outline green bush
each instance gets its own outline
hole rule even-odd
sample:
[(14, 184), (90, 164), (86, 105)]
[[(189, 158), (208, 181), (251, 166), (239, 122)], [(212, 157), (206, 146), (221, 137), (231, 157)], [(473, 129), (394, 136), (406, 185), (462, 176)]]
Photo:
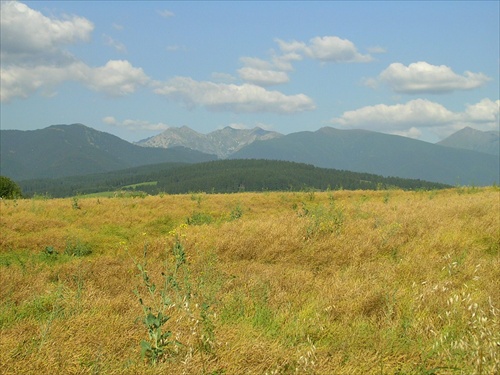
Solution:
[(9, 178), (4, 176), (0, 176), (0, 198), (5, 199), (13, 199), (20, 198), (22, 197), (22, 193), (20, 188), (14, 181)]

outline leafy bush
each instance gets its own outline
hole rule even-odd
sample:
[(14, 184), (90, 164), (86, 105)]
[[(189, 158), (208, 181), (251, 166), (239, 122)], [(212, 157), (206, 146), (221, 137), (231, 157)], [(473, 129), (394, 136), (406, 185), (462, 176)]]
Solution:
[(22, 197), (22, 194), (21, 189), (14, 181), (9, 178), (4, 176), (0, 176), (0, 198), (5, 199), (13, 199)]

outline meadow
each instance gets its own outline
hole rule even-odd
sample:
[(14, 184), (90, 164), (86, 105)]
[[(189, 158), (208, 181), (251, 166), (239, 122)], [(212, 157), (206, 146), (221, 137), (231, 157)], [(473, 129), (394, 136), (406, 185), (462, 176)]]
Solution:
[(499, 282), (500, 278), (500, 191), (497, 187), (477, 188), (464, 187), (444, 190), (416, 191), (385, 190), (381, 191), (269, 192), (257, 193), (98, 197), (54, 199), (40, 198), (0, 201), (0, 374), (428, 374), (498, 374), (500, 370)]

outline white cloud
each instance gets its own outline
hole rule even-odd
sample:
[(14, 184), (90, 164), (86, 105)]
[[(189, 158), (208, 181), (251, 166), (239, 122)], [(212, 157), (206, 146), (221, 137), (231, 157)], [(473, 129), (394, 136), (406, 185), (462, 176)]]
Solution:
[(492, 125), (490, 130), (498, 130), (499, 121), (500, 117), (500, 100), (494, 101), (486, 98), (475, 104), (471, 105), (467, 105), (465, 113), (463, 115), (464, 121), (472, 121), (477, 123), (494, 124), (497, 126), (493, 127)]
[[(281, 54), (273, 51), (270, 61), (258, 58), (250, 57), (244, 57), (239, 60), (245, 65), (244, 67), (238, 70), (241, 80), (260, 86), (268, 86), (287, 83), (290, 81), (289, 77), (286, 73), (293, 70), (292, 62), (299, 61), (306, 57), (324, 62), (367, 62), (372, 60), (372, 56), (360, 54), (355, 46), (351, 41), (334, 36), (314, 37), (307, 43), (296, 41), (286, 42), (279, 39), (275, 40), (280, 48)], [(379, 48), (376, 52), (380, 52)]]
[(386, 53), (387, 51), (386, 49), (380, 46), (373, 46), (373, 47), (366, 48), (368, 52), (374, 54), (379, 54)]
[(267, 70), (273, 68), (273, 64), (270, 62), (259, 58), (251, 57), (244, 57), (240, 58), (240, 60), (245, 66), (250, 67), (256, 69)]
[(81, 80), (85, 85), (96, 91), (103, 92), (113, 96), (119, 96), (129, 94), (135, 92), (138, 86), (143, 86), (149, 83), (150, 81), (149, 77), (143, 72), (142, 68), (135, 68), (127, 60), (111, 60), (103, 67), (83, 69), (86, 70), (85, 75)]
[(356, 62), (367, 62), (372, 61), (372, 57), (369, 54), (365, 55), (359, 53), (354, 43), (346, 39), (342, 39), (336, 36), (326, 36), (322, 37), (315, 37), (309, 40), (309, 44), (302, 42), (295, 41), (287, 42), (277, 39), (277, 42), (281, 50), (286, 53), (294, 53), (301, 54), (310, 58), (324, 62), (341, 62), (345, 63)]
[(339, 118), (333, 120), (333, 122), (346, 127), (353, 127), (370, 125), (380, 130), (396, 130), (400, 128), (406, 129), (415, 126), (433, 126), (437, 124), (441, 125), (456, 120), (455, 115), (443, 106), (437, 103), (422, 99), (416, 99), (403, 104), (388, 105), (384, 104), (363, 107), (353, 111), (347, 111)]
[[(93, 90), (116, 96), (129, 94), (135, 91), (137, 87), (149, 83), (149, 79), (141, 69), (133, 67), (128, 61), (116, 60), (108, 61), (104, 66), (95, 68), (87, 65), (63, 49), (64, 45), (90, 40), (93, 24), (85, 18), (74, 16), (61, 20), (47, 17), (22, 3), (16, 2), (1, 2), (1, 21), (2, 25), (1, 42), (1, 54), (0, 101), (5, 102), (17, 97), (25, 98), (37, 91), (53, 95), (56, 86), (65, 81), (79, 82)], [(105, 36), (106, 41), (118, 49), (123, 48), (109, 37)]]
[(289, 80), (288, 74), (284, 70), (290, 70), (287, 68), (291, 68), (291, 64), (277, 57), (274, 58), (272, 62), (260, 59), (261, 58), (244, 57), (239, 60), (246, 66), (238, 70), (240, 78), (247, 82), (260, 86), (268, 86), (287, 83)]
[(110, 60), (103, 67), (92, 68), (81, 62), (76, 62), (63, 66), (51, 66), (41, 65), (33, 67), (12, 66), (0, 69), (0, 101), (5, 102), (9, 101), (16, 97), (26, 98), (38, 90), (43, 88), (53, 90), (55, 86), (65, 81), (74, 81), (79, 82), (93, 90), (113, 96), (121, 96), (133, 93), (138, 87), (148, 84), (150, 80), (141, 68), (135, 68), (128, 61), (118, 60)]
[(168, 129), (169, 127), (168, 125), (160, 122), (158, 123), (152, 123), (148, 121), (142, 120), (136, 120), (128, 119), (121, 121), (116, 120), (116, 118), (112, 116), (107, 116), (102, 119), (103, 123), (114, 126), (128, 129), (134, 131), (162, 131)]
[(168, 10), (161, 10), (157, 12), (161, 17), (166, 18), (170, 18), (174, 16), (175, 14), (172, 12)]
[(25, 62), (28, 57), (30, 61), (36, 58), (43, 61), (49, 57), (53, 59), (61, 54), (59, 49), (61, 45), (71, 44), (82, 41), (86, 42), (90, 40), (91, 34), (94, 28), (93, 23), (82, 17), (74, 16), (63, 19), (51, 19), (21, 3), (16, 1), (9, 1), (0, 3), (0, 21), (2, 26), (1, 47), (1, 54), (2, 64)]
[(282, 71), (257, 69), (250, 67), (245, 67), (238, 70), (238, 72), (241, 78), (246, 81), (260, 86), (266, 86), (279, 84), (283, 84), (289, 82), (288, 74)]
[(123, 53), (125, 53), (128, 51), (127, 50), (124, 44), (115, 40), (110, 36), (106, 34), (103, 34), (104, 43), (109, 46), (113, 47), (116, 51)]
[[(249, 129), (251, 128), (247, 125), (243, 123), (232, 123), (227, 126), (231, 127), (233, 129), (242, 130)], [(223, 127), (219, 128), (222, 129), (222, 128)]]
[(404, 135), (416, 138), (420, 137), (424, 128), (428, 129), (441, 137), (446, 136), (466, 126), (472, 127), (481, 130), (498, 130), (500, 100), (494, 101), (486, 98), (475, 104), (467, 106), (464, 112), (452, 112), (440, 104), (428, 100), (420, 99), (412, 100), (404, 104), (387, 105), (383, 104), (363, 107), (356, 110), (344, 112), (340, 117), (332, 119), (331, 123), (346, 128), (359, 128), (395, 134)]
[(469, 90), (477, 88), (487, 83), (491, 79), (482, 73), (475, 73), (467, 71), (462, 75), (456, 74), (450, 67), (443, 65), (437, 66), (421, 61), (406, 66), (400, 63), (393, 63), (378, 76), (379, 81), (385, 83), (394, 91), (398, 93), (412, 94), (431, 93), (436, 94), (450, 92), (458, 90)]
[(292, 113), (300, 112), (315, 109), (315, 104), (310, 98), (303, 94), (293, 95), (289, 96), (277, 91), (269, 91), (259, 86), (251, 84), (244, 84), (240, 85), (208, 82), (209, 81), (196, 81), (188, 77), (177, 77), (155, 88), (155, 93), (166, 96), (168, 98), (184, 102), (188, 107), (203, 106), (210, 110), (217, 111), (226, 111), (238, 113), (247, 112), (259, 112)]
[(13, 66), (0, 69), (0, 101), (4, 102), (9, 101), (16, 97), (26, 98), (31, 94), (41, 88), (50, 89), (62, 82), (73, 78), (84, 66), (82, 63), (73, 63), (63, 68), (55, 66), (43, 65), (32, 67)]
[(298, 61), (302, 60), (302, 56), (299, 54), (294, 52), (290, 52), (282, 55), (274, 55), (272, 58), (272, 62), (275, 68), (278, 69), (285, 71), (289, 71), (293, 70), (293, 67), (291, 63), (294, 61)]

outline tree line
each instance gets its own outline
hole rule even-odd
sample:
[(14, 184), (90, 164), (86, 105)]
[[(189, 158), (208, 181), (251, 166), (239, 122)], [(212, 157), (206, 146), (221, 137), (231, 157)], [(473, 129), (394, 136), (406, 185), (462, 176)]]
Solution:
[[(42, 179), (22, 181), (19, 183), (25, 195), (47, 194), (53, 197), (63, 197), (126, 189), (139, 189), (149, 194), (167, 193), (178, 194), (201, 191), (209, 193), (232, 193), (244, 191), (298, 191), (306, 189), (331, 190), (343, 189), (350, 190), (371, 190), (397, 188), (408, 190), (445, 188), (450, 186), (444, 184), (412, 179), (393, 177), (385, 177), (372, 174), (314, 167), (306, 164), (284, 161), (260, 160), (250, 160), (223, 160), (192, 164), (181, 164), (166, 163), (106, 173), (53, 179)], [(153, 184), (127, 188), (127, 186), (139, 184), (144, 182), (157, 182)]]

